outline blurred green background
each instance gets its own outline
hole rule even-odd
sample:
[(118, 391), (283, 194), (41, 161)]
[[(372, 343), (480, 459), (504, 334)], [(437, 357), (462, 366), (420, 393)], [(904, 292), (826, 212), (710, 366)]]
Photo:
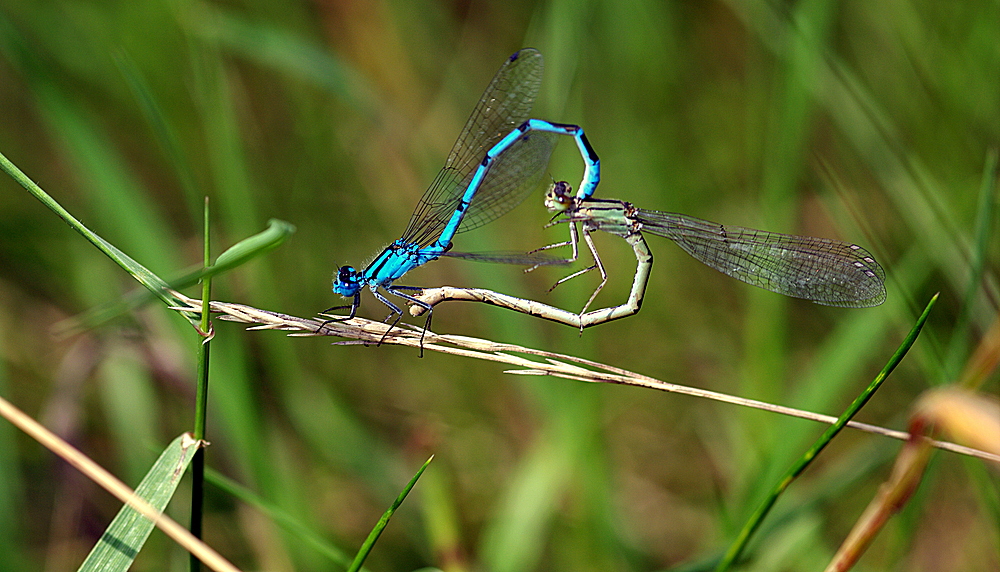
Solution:
[[(304, 317), (341, 302), (329, 289), (338, 265), (359, 265), (400, 234), (490, 78), (509, 54), (526, 45), (542, 50), (546, 77), (532, 116), (584, 126), (604, 166), (599, 195), (730, 224), (849, 240), (870, 249), (887, 270), (888, 302), (872, 310), (835, 310), (757, 290), (705, 268), (664, 239), (649, 237), (656, 261), (642, 313), (586, 332), (467, 302), (439, 306), (433, 329), (587, 357), (673, 382), (835, 414), (871, 380), (934, 292), (943, 293), (917, 346), (858, 419), (901, 429), (914, 399), (928, 387), (954, 382), (997, 313), (996, 193), (983, 194), (984, 168), (1000, 140), (1000, 3), (993, 1), (796, 2), (524, 1), (498, 3), (405, 1), (263, 2), (0, 0), (0, 150), (89, 227), (163, 277), (200, 262), (202, 196), (212, 198), (214, 252), (262, 229), (271, 216), (296, 224), (298, 232), (275, 252), (215, 281), (215, 297)], [(366, 562), (370, 570), (654, 570), (685, 566), (718, 556), (780, 473), (824, 430), (816, 424), (648, 390), (504, 375), (499, 365), (399, 347), (341, 347), (218, 322), (213, 354), (208, 465), (257, 493), (323, 542), (351, 554), (420, 463), (433, 452), (435, 459)], [(53, 324), (138, 288), (134, 282), (5, 175), (0, 181), (0, 393), (134, 486), (170, 438), (192, 427), (196, 337), (184, 320), (155, 304), (102, 328), (67, 340), (52, 337)], [(6, 423), (0, 434), (0, 570), (75, 569), (119, 507), (117, 502)], [(997, 570), (1000, 504), (996, 478), (978, 462), (939, 452), (915, 498), (878, 538), (860, 570)], [(841, 435), (780, 502), (751, 548), (753, 570), (817, 570), (824, 565), (887, 473), (900, 443), (849, 431)], [(245, 570), (329, 570), (341, 567), (304, 535), (280, 525), (256, 506), (209, 485), (206, 540)], [(408, 274), (404, 284), (480, 286), (578, 309), (597, 283), (593, 275), (544, 293), (567, 269), (542, 269), (526, 276), (518, 269), (442, 259)], [(509, 216), (455, 240), (457, 250), (529, 249), (564, 238), (564, 228), (546, 229), (541, 190)], [(615, 305), (626, 298), (635, 262), (624, 240), (597, 236), (611, 278), (597, 303)], [(134, 570), (184, 570), (187, 556), (155, 532)], [(583, 169), (575, 147), (565, 138), (548, 170), (575, 185)], [(366, 293), (361, 315), (380, 320), (386, 310)], [(183, 491), (169, 512), (185, 523), (188, 504)], [(985, 390), (997, 393), (995, 372)]]

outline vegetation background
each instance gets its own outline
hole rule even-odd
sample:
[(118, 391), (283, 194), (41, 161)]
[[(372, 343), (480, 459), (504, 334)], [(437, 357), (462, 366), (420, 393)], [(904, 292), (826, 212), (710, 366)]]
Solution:
[[(943, 294), (921, 339), (859, 419), (900, 429), (920, 392), (955, 380), (997, 312), (1000, 251), (995, 235), (996, 194), (982, 196), (985, 164), (1000, 140), (1000, 2), (947, 2), (577, 1), (517, 2), (345, 1), (0, 1), (0, 150), (91, 228), (157, 273), (170, 277), (200, 261), (202, 196), (212, 198), (215, 252), (261, 229), (271, 216), (292, 222), (299, 231), (277, 251), (215, 281), (215, 298), (307, 317), (340, 302), (330, 291), (331, 272), (341, 264), (359, 265), (399, 234), (492, 75), (509, 54), (526, 45), (541, 49), (547, 66), (534, 117), (583, 125), (603, 162), (602, 195), (736, 225), (850, 240), (870, 249), (887, 270), (888, 303), (866, 311), (829, 308), (756, 290), (703, 267), (666, 240), (650, 237), (657, 262), (641, 314), (584, 332), (491, 307), (457, 303), (438, 307), (433, 329), (579, 355), (674, 382), (835, 414), (874, 377), (934, 291)], [(437, 456), (366, 562), (370, 570), (669, 570), (718, 556), (777, 477), (824, 428), (809, 422), (646, 390), (504, 375), (497, 365), (398, 347), (344, 347), (218, 323), (213, 353), (208, 465), (256, 492), (331, 546), (352, 553), (409, 477), (431, 453)], [(192, 426), (196, 336), (182, 319), (157, 304), (70, 340), (52, 337), (53, 324), (136, 289), (138, 285), (5, 176), (0, 193), (0, 393), (135, 486), (163, 445)], [(7, 424), (0, 424), (0, 570), (75, 569), (120, 505)], [(1000, 492), (982, 463), (939, 452), (912, 502), (884, 530), (861, 563), (861, 570), (996, 570), (1000, 564)], [(900, 443), (848, 431), (791, 488), (752, 545), (752, 570), (816, 570), (826, 562), (885, 476)], [(244, 569), (329, 570), (338, 566), (312, 544), (249, 503), (209, 486), (206, 540)], [(534, 271), (442, 259), (407, 275), (406, 284), (481, 286), (577, 309), (597, 283), (593, 275), (544, 293), (566, 269)], [(562, 239), (565, 229), (546, 229), (540, 191), (509, 216), (456, 240), (457, 250), (528, 249)], [(623, 240), (597, 237), (612, 277), (598, 301), (615, 305), (627, 295), (635, 262)], [(134, 570), (184, 570), (187, 556), (157, 532), (137, 560)], [(551, 177), (577, 182), (583, 166), (568, 139), (550, 165)], [(362, 314), (380, 320), (385, 308), (366, 296)], [(181, 493), (170, 512), (184, 523), (188, 505)]]

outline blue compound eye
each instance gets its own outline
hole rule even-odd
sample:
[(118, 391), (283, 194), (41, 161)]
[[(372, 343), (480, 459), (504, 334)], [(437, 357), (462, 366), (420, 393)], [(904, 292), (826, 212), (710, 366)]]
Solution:
[(337, 277), (334, 281), (332, 290), (336, 293), (346, 297), (354, 296), (359, 291), (361, 286), (359, 282), (360, 276), (357, 270), (349, 266), (343, 266), (338, 271)]

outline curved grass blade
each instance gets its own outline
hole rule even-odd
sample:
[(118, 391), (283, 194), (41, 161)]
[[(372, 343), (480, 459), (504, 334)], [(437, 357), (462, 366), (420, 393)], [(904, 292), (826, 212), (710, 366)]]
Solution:
[(779, 497), (845, 426), (876, 392), (907, 353), (917, 338), (938, 298), (938, 294), (934, 294), (913, 327), (889, 361), (875, 378), (844, 412), (833, 425), (824, 432), (813, 445), (786, 473), (777, 483), (767, 497), (751, 516), (716, 568), (716, 572), (725, 572), (739, 559), (750, 539)]
[(268, 228), (237, 243), (226, 250), (216, 258), (215, 263), (201, 272), (197, 280), (220, 273), (241, 265), (253, 258), (274, 249), (295, 232), (295, 225), (276, 219), (269, 219)]
[[(99, 570), (103, 572), (125, 571), (129, 569), (155, 525), (153, 521), (149, 520), (129, 505), (125, 505), (111, 523), (80, 567), (80, 571)], [(175, 439), (163, 452), (136, 489), (135, 494), (161, 513), (170, 501), (196, 450), (199, 442), (186, 433)]]
[(72, 228), (82, 235), (138, 281), (151, 292), (169, 305), (177, 303), (167, 292), (168, 284), (156, 275), (114, 246), (89, 229), (73, 216), (21, 171), (0, 152), (0, 169), (9, 174), (16, 181), (61, 218)]
[[(202, 279), (231, 269), (278, 246), (296, 230), (292, 224), (272, 218), (267, 229), (236, 244), (220, 255), (215, 264), (188, 274), (168, 283), (113, 245), (85, 226), (29, 178), (0, 152), (0, 168), (27, 190), (74, 229), (138, 281), (149, 291), (120, 303), (86, 313), (68, 327), (57, 328), (64, 334), (83, 324), (94, 325), (121, 314), (156, 297), (169, 306), (176, 306), (181, 302), (172, 296), (170, 290), (183, 288), (195, 284)], [(193, 326), (198, 327), (198, 319), (187, 315)]]
[(433, 459), (433, 454), (421, 467), (415, 475), (411, 479), (391, 506), (382, 516), (362, 545), (347, 572), (356, 572), (361, 569), (362, 565), (396, 509), (400, 506), (410, 491)]
[[(156, 521), (156, 525), (167, 535), (190, 552), (197, 555), (201, 562), (216, 572), (239, 572), (236, 568), (217, 552), (193, 536), (175, 521), (135, 495), (134, 491), (101, 466), (0, 396), (0, 415), (15, 426), (101, 487), (123, 502), (132, 505), (149, 520)], [(186, 433), (180, 438), (194, 441), (197, 446), (201, 444)]]
[[(237, 243), (222, 253), (213, 265), (197, 269), (169, 282), (163, 282), (161, 290), (167, 297), (166, 302), (172, 307), (179, 305), (180, 301), (174, 299), (169, 290), (179, 290), (193, 285), (204, 279), (209, 278), (235, 268), (277, 247), (296, 231), (294, 225), (277, 219), (270, 219), (268, 228)], [(147, 303), (155, 297), (165, 298), (158, 293), (151, 290), (131, 293), (122, 300), (92, 309), (57, 326), (55, 333), (59, 336), (69, 335), (82, 329), (92, 328)], [(196, 327), (200, 326), (198, 319), (192, 315), (187, 317)]]

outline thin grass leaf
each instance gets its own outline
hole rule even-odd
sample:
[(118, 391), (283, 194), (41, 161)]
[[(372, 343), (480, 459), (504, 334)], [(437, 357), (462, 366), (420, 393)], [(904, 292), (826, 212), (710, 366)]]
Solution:
[(875, 496), (861, 515), (826, 568), (825, 572), (839, 572), (852, 569), (890, 519), (901, 511), (923, 481), (933, 451), (926, 438), (930, 434), (941, 432), (960, 442), (972, 444), (984, 450), (1000, 453), (1000, 403), (994, 397), (952, 387), (929, 390), (918, 400), (910, 419), (910, 430), (912, 437), (899, 452), (889, 478), (879, 488)]
[(206, 269), (204, 276), (210, 276), (236, 267), (243, 264), (253, 258), (277, 247), (295, 231), (295, 225), (276, 219), (270, 219), (268, 223), (268, 228), (261, 232), (239, 242), (222, 253), (216, 260), (214, 265)]
[[(219, 572), (239, 572), (236, 568), (214, 550), (193, 536), (168, 516), (142, 498), (108, 471), (9, 402), (0, 397), (0, 415), (100, 486), (123, 502), (133, 506), (150, 521), (154, 521), (165, 533), (191, 553), (197, 554), (200, 560), (213, 570)], [(202, 443), (193, 439), (188, 433), (180, 437), (192, 441), (194, 446), (198, 446)], [(174, 478), (181, 478), (179, 473)]]
[(389, 520), (396, 510), (401, 504), (418, 480), (434, 457), (432, 455), (421, 467), (418, 471), (411, 479), (390, 507), (381, 517), (362, 545), (347, 572), (356, 572), (360, 570), (365, 560), (379, 537), (387, 525)]
[(825, 431), (815, 443), (786, 473), (778, 482), (747, 522), (716, 568), (716, 572), (722, 572), (728, 569), (741, 555), (750, 539), (779, 497), (818, 455), (876, 392), (903, 358), (916, 340), (938, 298), (936, 293), (930, 300), (913, 327), (889, 361), (875, 378), (837, 420), (834, 424)]
[(173, 305), (177, 302), (168, 292), (169, 285), (156, 275), (117, 248), (86, 227), (22, 172), (0, 152), (0, 169), (7, 173), (46, 206), (131, 275), (154, 295), (158, 297), (168, 305)]
[[(125, 505), (108, 527), (79, 569), (83, 571), (127, 571), (132, 564), (155, 525), (130, 506)], [(199, 442), (187, 434), (178, 437), (167, 447), (136, 489), (136, 494), (162, 513), (172, 497), (193, 456)]]
[[(71, 325), (60, 329), (60, 333), (67, 333), (82, 325), (96, 325), (146, 302), (153, 297), (157, 297), (170, 307), (180, 303), (169, 291), (193, 285), (203, 278), (224, 272), (276, 247), (295, 231), (294, 225), (275, 219), (270, 219), (267, 229), (238, 243), (223, 253), (213, 266), (200, 269), (168, 283), (84, 225), (0, 153), (0, 168), (79, 233), (121, 267), (147, 289), (148, 293), (139, 294), (124, 301), (105, 308), (99, 308), (85, 314)], [(184, 314), (193, 325), (197, 327), (197, 318)]]
[[(559, 354), (518, 345), (457, 335), (441, 335), (408, 325), (392, 327), (382, 322), (357, 317), (349, 321), (329, 322), (322, 318), (308, 319), (237, 304), (213, 301), (210, 305), (210, 312), (220, 313), (220, 320), (249, 324), (248, 330), (278, 330), (291, 332), (288, 336), (301, 337), (331, 336), (347, 338), (332, 345), (398, 345), (416, 348), (422, 345), (427, 350), (491, 361), (523, 368), (517, 374), (551, 376), (589, 383), (607, 383), (634, 386), (687, 395), (771, 412), (832, 425), (837, 422), (837, 418), (803, 410), (668, 382), (591, 360), (565, 354)], [(909, 439), (908, 433), (850, 420), (845, 426), (902, 441)], [(933, 446), (957, 453), (1000, 462), (1000, 456), (942, 441), (933, 441)], [(201, 304), (199, 300), (182, 296), (186, 305), (173, 310), (201, 314)], [(515, 355), (519, 353), (544, 358), (542, 362)], [(593, 369), (586, 369), (575, 366), (564, 367), (563, 362), (574, 362)]]
[[(214, 265), (197, 269), (167, 283), (163, 283), (164, 292), (169, 295), (167, 303), (172, 307), (182, 303), (169, 292), (189, 287), (204, 279), (212, 277), (237, 267), (277, 247), (295, 232), (295, 225), (276, 219), (270, 219), (268, 228), (235, 244), (220, 255)], [(92, 309), (56, 327), (56, 334), (60, 336), (68, 335), (83, 329), (93, 328), (149, 302), (155, 297), (164, 298), (151, 290), (130, 293), (122, 300)], [(200, 327), (199, 320), (196, 316), (185, 314), (195, 327)]]

